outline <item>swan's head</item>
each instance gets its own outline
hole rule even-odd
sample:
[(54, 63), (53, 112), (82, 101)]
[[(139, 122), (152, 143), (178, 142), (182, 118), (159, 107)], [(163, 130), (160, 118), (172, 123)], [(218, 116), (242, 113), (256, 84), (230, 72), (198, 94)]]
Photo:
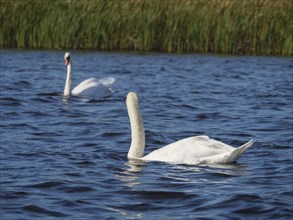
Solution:
[(139, 102), (139, 99), (137, 93), (133, 92), (129, 92), (126, 98), (126, 104), (128, 107), (133, 106), (138, 106)]
[(66, 52), (64, 56), (65, 62), (66, 67), (69, 63), (70, 61), (70, 52)]

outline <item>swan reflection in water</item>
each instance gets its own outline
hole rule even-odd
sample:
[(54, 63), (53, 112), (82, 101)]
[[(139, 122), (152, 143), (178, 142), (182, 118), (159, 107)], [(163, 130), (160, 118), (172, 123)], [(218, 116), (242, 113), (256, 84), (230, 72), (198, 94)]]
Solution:
[[(242, 176), (246, 175), (247, 167), (243, 164), (217, 164), (195, 165), (177, 164), (173, 164), (161, 162), (152, 162), (148, 163), (140, 160), (135, 160), (131, 159), (124, 164), (123, 169), (118, 172), (117, 176), (126, 186), (131, 188), (136, 189), (142, 184), (148, 184), (152, 185), (154, 181), (155, 182), (165, 182), (159, 184), (165, 184), (167, 183), (170, 187), (183, 184), (197, 184), (210, 183), (221, 184), (230, 182), (233, 178)], [(159, 173), (157, 168), (157, 166), (161, 166)]]
[(131, 187), (135, 187), (139, 185), (140, 185), (139, 176), (140, 178), (140, 172), (143, 171), (144, 168), (146, 164), (146, 162), (138, 160), (132, 159), (133, 160), (128, 160), (125, 164), (125, 169), (118, 173), (118, 176), (121, 181), (127, 184), (127, 186)]

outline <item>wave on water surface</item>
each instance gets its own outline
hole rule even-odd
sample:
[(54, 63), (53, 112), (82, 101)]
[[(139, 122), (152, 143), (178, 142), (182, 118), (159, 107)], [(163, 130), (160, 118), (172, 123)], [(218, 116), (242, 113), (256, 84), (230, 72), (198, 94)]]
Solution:
[[(63, 60), (64, 52), (54, 51), (14, 51), (1, 50), (1, 91), (0, 96), (1, 126), (0, 167), (1, 171), (0, 212), (1, 219), (52, 219), (56, 218), (101, 219), (183, 219), (231, 219), (292, 219), (292, 145), (293, 141), (292, 132), (292, 99), (292, 58), (236, 56), (145, 54), (123, 54), (75, 51), (74, 82), (78, 82), (91, 77), (101, 78), (111, 76), (115, 78), (115, 90), (111, 96), (100, 99), (77, 97), (64, 98), (62, 94), (66, 77)], [(146, 153), (188, 136), (206, 135), (236, 147), (251, 139), (255, 139), (256, 143), (243, 154), (235, 164), (223, 165), (203, 165), (197, 166), (172, 164), (157, 162), (146, 162), (127, 160), (127, 154), (131, 139), (130, 126), (125, 103), (125, 97), (130, 90), (139, 94), (142, 115), (145, 123), (146, 139)], [(28, 60), (40, 57), (50, 58), (51, 65), (47, 63), (48, 59), (41, 59), (32, 65)], [(17, 54), (18, 63), (14, 66), (14, 58)]]

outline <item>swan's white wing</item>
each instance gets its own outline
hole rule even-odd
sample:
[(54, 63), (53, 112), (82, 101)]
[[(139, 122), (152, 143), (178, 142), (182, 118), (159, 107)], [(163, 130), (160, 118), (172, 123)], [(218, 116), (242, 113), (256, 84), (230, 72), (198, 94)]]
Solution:
[(110, 94), (111, 94), (112, 90), (108, 87), (95, 78), (90, 78), (86, 80), (85, 80), (82, 82), (72, 90), (72, 94), (75, 95), (83, 96), (88, 97), (93, 97), (97, 98), (104, 97)]
[(162, 161), (174, 163), (191, 164), (196, 164), (201, 162), (200, 159), (222, 154), (232, 152), (235, 148), (221, 142), (211, 139), (206, 136), (197, 136), (183, 139), (168, 145), (164, 147), (154, 151), (142, 158), (143, 160)]
[(83, 91), (91, 87), (97, 86), (99, 83), (99, 81), (95, 78), (90, 78), (85, 80), (79, 84), (72, 90), (72, 94), (75, 95), (81, 94)]
[(110, 86), (111, 85), (116, 81), (115, 78), (111, 77), (106, 77), (102, 78), (98, 81), (101, 83), (107, 86)]

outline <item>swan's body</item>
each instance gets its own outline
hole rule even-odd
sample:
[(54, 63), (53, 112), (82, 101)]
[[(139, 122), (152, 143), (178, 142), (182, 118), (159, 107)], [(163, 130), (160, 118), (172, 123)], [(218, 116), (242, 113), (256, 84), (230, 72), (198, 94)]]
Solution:
[(132, 137), (132, 142), (128, 154), (128, 158), (144, 160), (145, 161), (160, 161), (179, 164), (198, 164), (202, 163), (213, 164), (225, 164), (235, 162), (245, 150), (253, 144), (253, 140), (250, 141), (238, 148), (233, 147), (216, 140), (211, 139), (206, 136), (196, 136), (183, 139), (156, 150), (144, 156), (145, 140), (145, 136), (143, 123), (139, 107), (139, 102), (137, 94), (131, 91), (127, 96), (126, 102), (131, 125)]
[(70, 53), (66, 52), (64, 57), (65, 61), (65, 65), (67, 66), (67, 74), (66, 81), (64, 89), (64, 96), (70, 96), (71, 94), (75, 96), (93, 97), (96, 98), (104, 97), (110, 95), (112, 92), (111, 86), (115, 81), (116, 80), (112, 77), (102, 78), (103, 79), (90, 78), (85, 80), (78, 85), (71, 91), (71, 86), (72, 70), (70, 58)]

